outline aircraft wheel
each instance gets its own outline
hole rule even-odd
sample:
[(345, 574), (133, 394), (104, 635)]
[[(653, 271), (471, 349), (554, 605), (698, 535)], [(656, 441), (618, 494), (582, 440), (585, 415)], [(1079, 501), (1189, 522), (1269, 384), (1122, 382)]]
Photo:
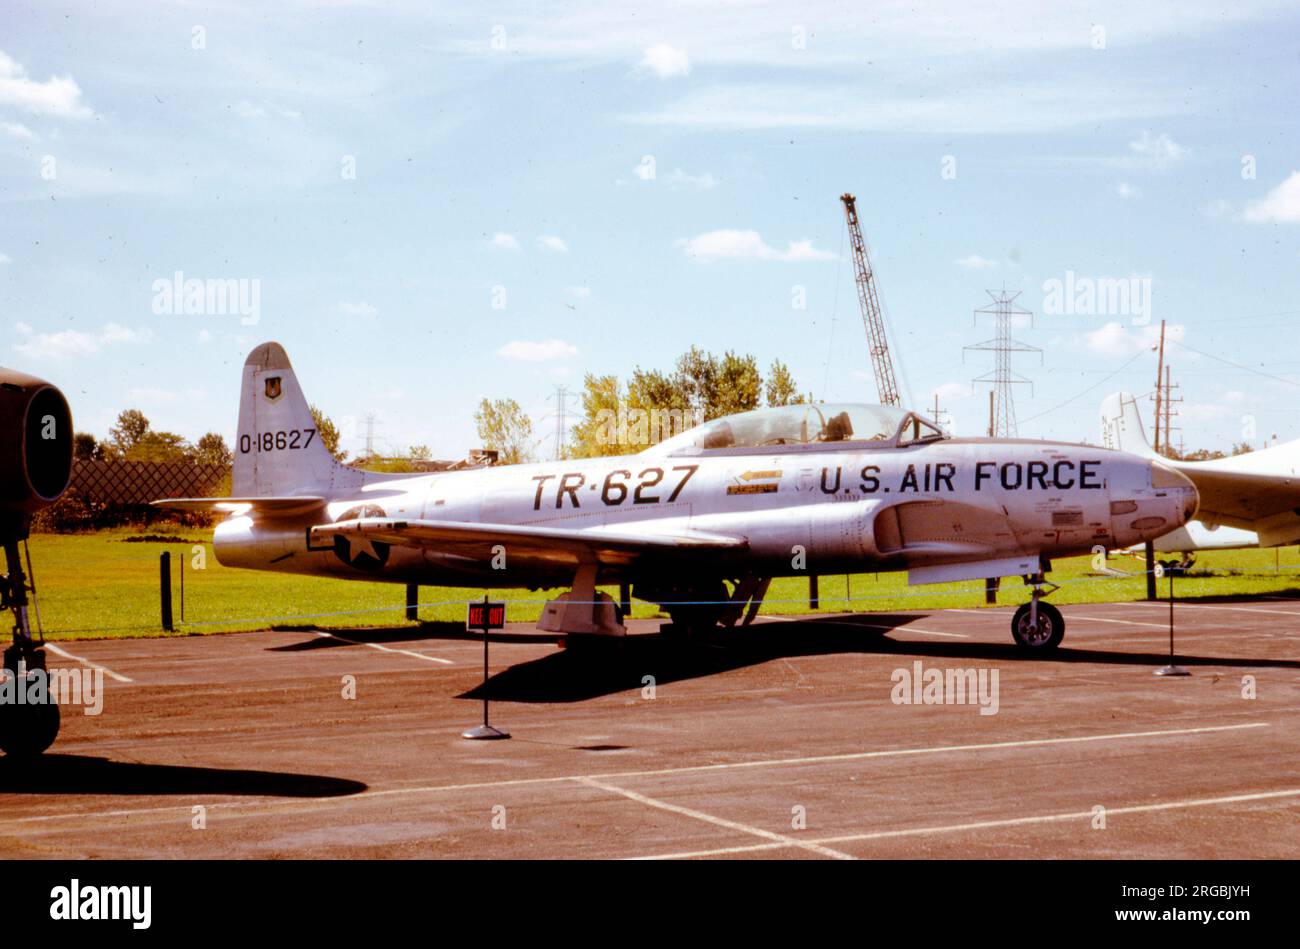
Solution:
[(708, 634), (718, 626), (726, 606), (727, 596), (725, 588), (719, 584), (716, 588), (695, 590), (689, 595), (698, 602), (689, 602), (666, 606), (672, 622), (673, 633), (682, 637), (695, 639)]
[(1026, 650), (1036, 652), (1045, 652), (1055, 649), (1063, 639), (1065, 628), (1064, 618), (1058, 609), (1052, 605), (1041, 600), (1038, 604), (1038, 628), (1034, 629), (1030, 622), (1030, 604), (1022, 604), (1013, 615), (1011, 626), (1013, 638), (1018, 646)]
[(39, 704), (0, 704), (0, 749), (8, 756), (14, 758), (30, 758), (41, 754), (53, 744), (59, 731), (61, 718), (58, 704), (52, 701)]

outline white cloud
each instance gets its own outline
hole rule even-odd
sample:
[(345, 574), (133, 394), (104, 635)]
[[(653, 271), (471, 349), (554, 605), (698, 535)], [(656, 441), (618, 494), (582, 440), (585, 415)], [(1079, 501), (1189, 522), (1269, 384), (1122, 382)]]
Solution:
[[(1083, 340), (1085, 348), (1096, 355), (1111, 358), (1131, 356), (1143, 349), (1154, 349), (1159, 343), (1160, 325), (1128, 326), (1117, 321), (1110, 321), (1099, 328), (1085, 334)], [(1167, 340), (1180, 341), (1185, 337), (1185, 327), (1180, 324), (1171, 324), (1166, 327)]]
[(1189, 153), (1189, 149), (1175, 142), (1165, 132), (1157, 136), (1145, 129), (1140, 136), (1128, 144), (1131, 161), (1139, 166), (1154, 170), (1163, 170), (1185, 159)]
[(688, 75), (692, 69), (689, 57), (685, 51), (663, 44), (656, 44), (647, 48), (639, 65), (661, 78), (669, 78)]
[(1293, 171), (1290, 176), (1270, 191), (1264, 198), (1251, 202), (1246, 208), (1243, 214), (1245, 220), (1258, 223), (1300, 223), (1300, 171)]
[(99, 335), (99, 341), (104, 344), (126, 343), (131, 344), (145, 343), (151, 341), (153, 337), (152, 333), (149, 329), (136, 330), (111, 321), (104, 326), (103, 330)]
[(689, 239), (679, 239), (676, 243), (688, 256), (705, 261), (726, 259), (773, 260), (792, 262), (835, 259), (835, 255), (830, 252), (816, 249), (809, 240), (790, 241), (784, 251), (769, 246), (755, 230), (720, 229), (705, 233)]
[(69, 118), (86, 118), (94, 113), (84, 104), (79, 86), (71, 76), (51, 77), (43, 82), (37, 82), (28, 76), (24, 67), (0, 50), (0, 106), (10, 106), (37, 114)]
[(568, 292), (574, 297), (582, 299), (589, 298), (592, 292), (590, 287), (582, 286), (574, 286), (568, 288)]
[(12, 138), (21, 141), (34, 141), (38, 138), (29, 128), (22, 124), (4, 121), (0, 121), (0, 130)]
[(633, 169), (633, 174), (639, 179), (645, 181), (654, 180), (656, 176), (655, 163), (653, 160), (646, 160), (637, 164)]
[(494, 250), (517, 251), (521, 249), (518, 241), (514, 235), (502, 232), (498, 232), (490, 239), (489, 244)]
[(964, 269), (971, 270), (982, 270), (991, 269), (998, 266), (997, 261), (986, 258), (976, 253), (972, 253), (966, 257), (960, 258), (955, 261), (958, 266)]
[(15, 324), (15, 330), (22, 340), (12, 345), (15, 351), (28, 358), (59, 360), (96, 354), (106, 346), (117, 344), (136, 344), (149, 342), (153, 338), (150, 330), (135, 330), (116, 323), (108, 323), (97, 333), (89, 333), (71, 329), (50, 333), (38, 333), (28, 324), (20, 322)]
[[(989, 84), (987, 78), (973, 77), (957, 69), (940, 94), (914, 88), (915, 67), (899, 67), (897, 83), (892, 87), (884, 85), (885, 69), (877, 81), (885, 91), (878, 95), (862, 96), (828, 76), (825, 83), (787, 80), (782, 72), (760, 81), (716, 82), (692, 89), (675, 100), (645, 111), (622, 114), (623, 121), (645, 125), (728, 130), (806, 129), (813, 130), (887, 130), (891, 132), (941, 132), (945, 134), (1042, 133), (1050, 130), (1081, 127), (1187, 110), (1185, 101), (1173, 104), (1171, 95), (1150, 87), (1126, 87), (1098, 96), (1096, 83), (1083, 75), (1067, 74), (1046, 79)], [(1138, 163), (1134, 155), (1109, 161)]]
[(672, 186), (694, 188), (698, 190), (710, 190), (718, 184), (712, 173), (705, 173), (701, 175), (693, 175), (685, 173), (682, 169), (675, 169), (667, 179), (668, 183)]
[(340, 301), (337, 305), (338, 312), (345, 317), (367, 320), (374, 320), (378, 314), (378, 308), (364, 301)]
[(12, 262), (12, 259), (6, 254), (0, 252), (0, 265), (6, 265)]
[(579, 351), (575, 346), (558, 339), (537, 341), (510, 341), (498, 350), (498, 355), (506, 359), (530, 362), (538, 362), (569, 358), (577, 355)]
[(198, 342), (202, 344), (208, 344), (213, 338), (213, 334), (208, 329), (201, 329), (197, 335)]
[(1116, 187), (1116, 194), (1121, 198), (1125, 200), (1132, 200), (1140, 197), (1142, 193), (1140, 189), (1126, 182), (1120, 181)]
[(565, 253), (569, 249), (566, 241), (558, 236), (550, 235), (543, 235), (538, 238), (538, 244), (541, 249), (558, 253)]

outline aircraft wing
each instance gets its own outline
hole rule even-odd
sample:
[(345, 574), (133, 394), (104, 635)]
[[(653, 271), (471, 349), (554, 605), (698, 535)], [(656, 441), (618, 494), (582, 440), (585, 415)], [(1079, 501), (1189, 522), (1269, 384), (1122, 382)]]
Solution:
[(510, 562), (572, 566), (586, 562), (618, 567), (655, 556), (710, 555), (746, 549), (748, 542), (742, 537), (688, 530), (635, 532), (624, 529), (614, 531), (597, 528), (580, 529), (448, 521), (363, 518), (313, 526), (310, 530), (312, 544), (326, 544), (336, 537), (412, 547), (484, 561), (492, 559), (496, 545), (504, 547)]
[(244, 508), (272, 515), (286, 515), (308, 511), (325, 505), (325, 498), (321, 496), (286, 496), (282, 497), (245, 497), (173, 498), (152, 501), (151, 506), (184, 512), (231, 513)]
[(1149, 457), (1191, 479), (1199, 494), (1198, 518), (1211, 526), (1220, 524), (1256, 532), (1262, 546), (1276, 546), (1300, 542), (1300, 476), (1295, 442), (1238, 456), (1202, 461), (1184, 461), (1159, 457), (1150, 447), (1143, 428), (1136, 399), (1127, 393), (1115, 393), (1103, 400), (1101, 411), (1101, 433), (1104, 446)]
[(1165, 464), (1189, 477), (1197, 487), (1200, 499), (1199, 519), (1250, 529), (1255, 522), (1282, 514), (1293, 513), (1300, 505), (1300, 479), (1239, 470), (1216, 469), (1208, 463), (1166, 461)]

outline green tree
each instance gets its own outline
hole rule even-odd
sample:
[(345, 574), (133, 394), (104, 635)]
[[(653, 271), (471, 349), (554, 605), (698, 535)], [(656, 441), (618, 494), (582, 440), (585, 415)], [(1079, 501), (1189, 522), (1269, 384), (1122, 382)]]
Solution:
[(194, 447), (193, 458), (196, 463), (227, 466), (232, 464), (232, 453), (221, 435), (215, 432), (209, 432), (202, 436)]
[(121, 412), (118, 417), (117, 425), (110, 429), (110, 440), (116, 452), (124, 457), (137, 445), (149, 430), (150, 422), (144, 414), (136, 409), (128, 409)]
[(342, 462), (346, 459), (348, 452), (339, 450), (340, 433), (331, 419), (315, 406), (311, 404), (310, 411), (319, 437), (331, 456), (338, 462)]
[(104, 446), (96, 440), (95, 436), (89, 433), (77, 432), (74, 436), (74, 457), (79, 460), (104, 460)]
[(623, 443), (619, 436), (618, 425), (618, 413), (623, 400), (621, 386), (616, 376), (611, 374), (599, 376), (589, 373), (584, 376), (584, 387), (582, 395), (583, 419), (571, 428), (568, 439), (570, 457), (580, 458), (629, 453), (640, 449)]
[(125, 460), (137, 462), (182, 462), (192, 460), (194, 449), (188, 441), (178, 434), (169, 432), (146, 431), (124, 454)]
[(498, 463), (515, 465), (532, 459), (532, 422), (516, 401), (512, 399), (489, 400), (485, 398), (481, 402), (474, 416), (478, 434), (483, 447), (498, 451)]
[(752, 355), (739, 356), (729, 350), (716, 363), (714, 393), (709, 417), (718, 417), (754, 409), (759, 406), (763, 385), (756, 361)]
[(692, 345), (690, 350), (677, 359), (674, 380), (683, 393), (696, 417), (706, 420), (716, 417), (712, 410), (717, 400), (717, 385), (718, 365), (716, 357)]
[(799, 394), (797, 385), (788, 367), (780, 359), (774, 359), (769, 369), (765, 387), (766, 401), (767, 405), (772, 407), (803, 403), (806, 399)]

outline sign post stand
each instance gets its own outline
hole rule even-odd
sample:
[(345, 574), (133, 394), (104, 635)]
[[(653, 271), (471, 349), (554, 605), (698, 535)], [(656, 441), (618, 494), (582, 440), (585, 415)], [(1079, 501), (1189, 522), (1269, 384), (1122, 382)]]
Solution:
[(1175, 664), (1174, 643), (1174, 604), (1173, 583), (1174, 577), (1173, 572), (1169, 570), (1169, 664), (1156, 670), (1153, 675), (1160, 676), (1187, 676), (1192, 675), (1188, 670)]
[(482, 603), (472, 602), (467, 605), (467, 615), (466, 628), (470, 630), (480, 630), (483, 635), (483, 649), (484, 667), (482, 688), (483, 692), (483, 724), (462, 733), (462, 738), (474, 740), (496, 740), (511, 738), (510, 733), (489, 725), (489, 712), (488, 684), (489, 676), (489, 638), (490, 630), (504, 628), (505, 618), (505, 602), (490, 602), (485, 594)]

